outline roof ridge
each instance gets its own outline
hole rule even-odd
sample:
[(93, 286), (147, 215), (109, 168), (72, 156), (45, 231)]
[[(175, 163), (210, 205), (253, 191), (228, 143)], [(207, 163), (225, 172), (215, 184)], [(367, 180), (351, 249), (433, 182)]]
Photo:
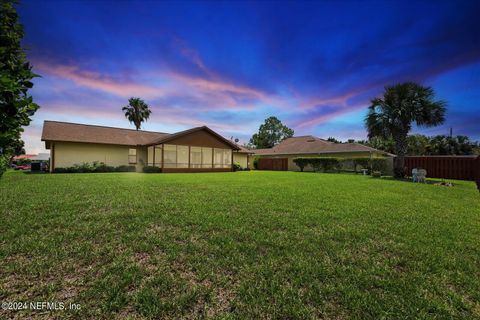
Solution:
[(286, 139), (293, 138), (300, 138), (309, 137), (318, 138), (312, 135), (303, 135), (301, 136), (293, 136)]
[(156, 131), (138, 130), (134, 129), (117, 127), (101, 125), (85, 124), (81, 123), (69, 122), (64, 121), (48, 120), (44, 120), (44, 124), (46, 122), (51, 122), (67, 124), (73, 125), (84, 126), (94, 127), (101, 128), (115, 129), (132, 131), (137, 132), (153, 133), (166, 134), (172, 134), (170, 133)]

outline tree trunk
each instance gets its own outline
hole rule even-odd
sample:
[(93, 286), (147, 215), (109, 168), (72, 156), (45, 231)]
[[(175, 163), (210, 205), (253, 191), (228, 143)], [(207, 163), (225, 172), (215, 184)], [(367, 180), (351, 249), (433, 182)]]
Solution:
[(404, 178), (405, 176), (404, 157), (406, 153), (407, 149), (407, 135), (405, 134), (400, 134), (396, 136), (394, 136), (396, 157), (394, 163), (394, 172), (395, 178)]

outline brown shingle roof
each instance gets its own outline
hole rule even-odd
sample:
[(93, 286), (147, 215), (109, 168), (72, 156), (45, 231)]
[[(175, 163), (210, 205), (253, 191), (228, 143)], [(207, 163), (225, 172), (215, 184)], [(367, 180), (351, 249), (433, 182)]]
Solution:
[(354, 152), (383, 152), (376, 149), (366, 146), (354, 143), (336, 143), (328, 141), (312, 136), (300, 136), (296, 137), (288, 138), (272, 148), (266, 149), (259, 149), (253, 150), (256, 155), (272, 155), (304, 154), (314, 154), (331, 153)]
[(254, 152), (254, 150), (251, 150), (246, 148), (239, 145), (236, 146), (240, 149), (236, 152), (240, 153), (253, 154)]
[(127, 145), (131, 146), (148, 144), (150, 142), (170, 135), (166, 133), (145, 131), (110, 127), (52, 121), (45, 121), (44, 123), (41, 141), (57, 141), (80, 142), (93, 143), (108, 144)]
[(239, 148), (236, 144), (220, 135), (206, 126), (201, 126), (203, 127), (197, 127), (189, 129), (172, 134), (166, 135), (150, 142), (147, 144), (159, 144), (164, 143), (185, 135), (201, 130), (207, 131), (208, 132), (232, 147), (232, 148), (236, 150)]

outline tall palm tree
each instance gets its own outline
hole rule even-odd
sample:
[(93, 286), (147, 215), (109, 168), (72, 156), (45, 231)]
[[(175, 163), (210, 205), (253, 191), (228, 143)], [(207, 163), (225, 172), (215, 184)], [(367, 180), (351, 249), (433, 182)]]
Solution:
[(393, 138), (395, 144), (394, 149), (397, 156), (394, 166), (394, 172), (396, 177), (404, 177), (404, 157), (407, 151), (407, 137), (414, 122), (418, 126), (430, 127), (440, 125), (445, 121), (446, 103), (442, 101), (434, 101), (434, 90), (430, 87), (425, 87), (411, 82), (407, 82), (391, 86), (386, 87), (382, 98), (375, 98), (371, 101), (365, 121), (365, 125), (368, 131), (369, 138), (376, 137), (389, 138)]
[(127, 101), (129, 101), (129, 105), (123, 107), (122, 110), (125, 114), (125, 116), (129, 121), (130, 123), (134, 123), (136, 130), (139, 130), (142, 122), (147, 121), (151, 113), (148, 105), (141, 99), (132, 97)]

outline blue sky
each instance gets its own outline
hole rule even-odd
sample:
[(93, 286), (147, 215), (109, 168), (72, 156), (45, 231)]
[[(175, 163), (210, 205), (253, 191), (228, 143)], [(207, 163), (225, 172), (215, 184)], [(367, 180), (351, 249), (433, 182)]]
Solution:
[(366, 139), (363, 121), (370, 99), (381, 94), (384, 86), (404, 81), (415, 81), (435, 88), (438, 99), (446, 100), (449, 105), (446, 124), (435, 128), (415, 128), (415, 132), (431, 135), (448, 133), (450, 126), (455, 134), (464, 134), (480, 141), (480, 37), (480, 3), (476, 1), (397, 1), (253, 2), (192, 2), (24, 1), (17, 7), (26, 35), (23, 42), (35, 71), (43, 77), (35, 79), (32, 95), (41, 108), (23, 135), (28, 152), (43, 152), (43, 145), (40, 141), (42, 123), (45, 119), (133, 128), (120, 112), (130, 96), (142, 97), (151, 107), (153, 115), (143, 128), (147, 130), (173, 132), (205, 124), (227, 137), (235, 136), (245, 143), (267, 116), (276, 115), (299, 135), (310, 134), (325, 138), (332, 136), (344, 140), (349, 138)]

